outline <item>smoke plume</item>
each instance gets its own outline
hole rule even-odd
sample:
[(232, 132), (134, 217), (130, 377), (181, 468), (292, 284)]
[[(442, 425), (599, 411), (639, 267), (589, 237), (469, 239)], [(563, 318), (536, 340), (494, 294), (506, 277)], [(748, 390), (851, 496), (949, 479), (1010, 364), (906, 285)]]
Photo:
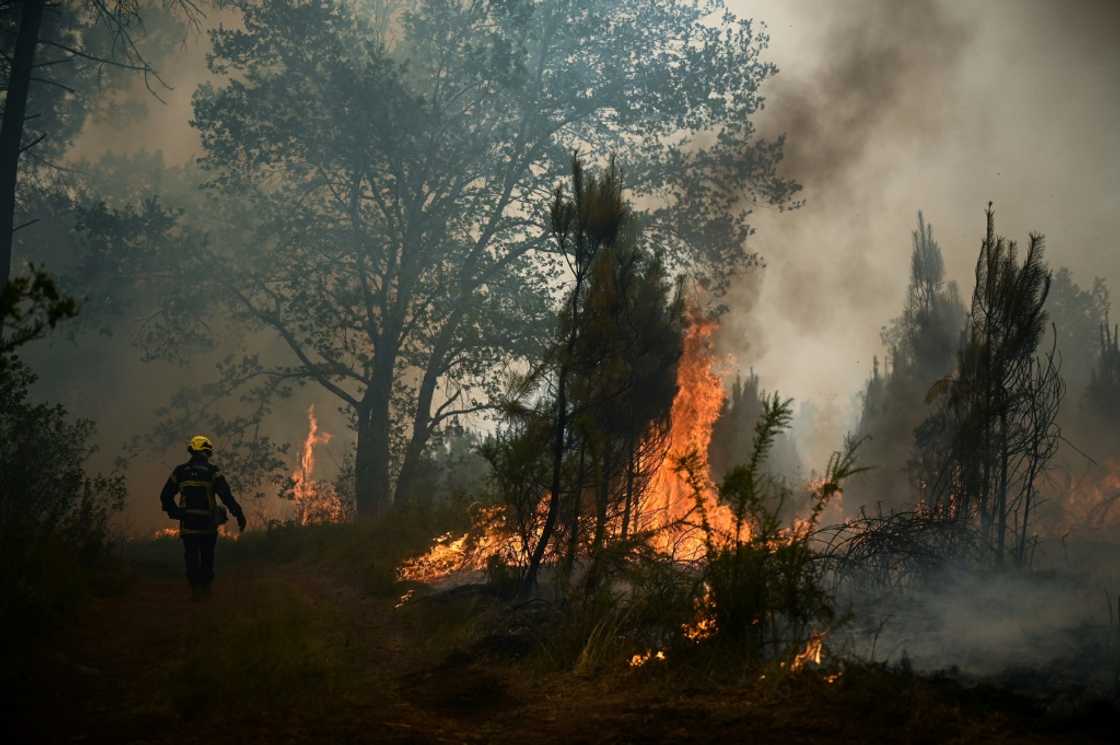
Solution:
[(853, 402), (881, 349), (878, 330), (901, 310), (907, 279), (911, 231), (917, 210), (923, 209), (944, 248), (948, 279), (956, 279), (967, 297), (988, 200), (994, 201), (1003, 231), (1016, 238), (1033, 229), (1047, 233), (1053, 265), (1067, 265), (1085, 285), (1096, 275), (1120, 280), (1120, 256), (1110, 248), (1120, 221), (1115, 205), (1120, 201), (1120, 131), (1105, 124), (1120, 115), (1120, 99), (1111, 88), (1120, 73), (1120, 53), (1113, 42), (1120, 27), (1120, 5), (1102, 0), (1078, 3), (1068, 8), (1045, 2), (1004, 0), (971, 7), (937, 0), (900, 3), (881, 0), (829, 4), (799, 0), (750, 3), (731, 2), (734, 11), (767, 22), (779, 75), (770, 83), (760, 127), (765, 134), (787, 134), (785, 173), (803, 184), (804, 207), (788, 213), (759, 215), (756, 248), (767, 261), (761, 277), (744, 281), (731, 292), (733, 313), (719, 341), (739, 367), (755, 366), (764, 385), (800, 399), (814, 399), (821, 411), (810, 441), (801, 443), (810, 463), (821, 463), (853, 424)]

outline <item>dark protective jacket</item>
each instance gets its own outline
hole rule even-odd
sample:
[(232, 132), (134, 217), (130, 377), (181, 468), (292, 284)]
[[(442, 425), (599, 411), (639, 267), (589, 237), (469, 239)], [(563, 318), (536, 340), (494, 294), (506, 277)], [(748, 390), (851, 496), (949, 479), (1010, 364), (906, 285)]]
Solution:
[[(242, 509), (233, 496), (228, 483), (218, 467), (203, 456), (192, 456), (190, 461), (175, 468), (164, 486), (160, 496), (162, 508), (170, 516), (180, 518), (180, 535), (217, 533), (216, 512), (217, 505), (215, 497), (219, 497), (234, 517), (240, 519), (244, 516)], [(178, 504), (174, 501), (177, 493), (179, 497)]]

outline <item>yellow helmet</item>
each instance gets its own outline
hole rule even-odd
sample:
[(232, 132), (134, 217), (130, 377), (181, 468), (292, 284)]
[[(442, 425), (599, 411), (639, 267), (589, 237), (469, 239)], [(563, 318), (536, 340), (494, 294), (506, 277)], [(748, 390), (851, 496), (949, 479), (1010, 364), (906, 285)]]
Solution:
[(203, 435), (197, 435), (192, 437), (188, 444), (188, 451), (192, 453), (200, 453), (208, 456), (212, 455), (214, 448), (213, 444), (209, 438)]

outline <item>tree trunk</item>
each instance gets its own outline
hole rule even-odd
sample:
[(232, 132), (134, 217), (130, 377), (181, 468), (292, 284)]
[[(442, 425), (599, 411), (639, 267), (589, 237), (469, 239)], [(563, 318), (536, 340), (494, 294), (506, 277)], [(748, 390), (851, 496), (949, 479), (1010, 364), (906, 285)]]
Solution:
[(575, 348), (579, 318), (578, 311), (583, 278), (583, 272), (577, 269), (575, 285), (572, 297), (571, 329), (566, 344), (565, 356), (561, 361), (558, 373), (556, 412), (553, 451), (552, 475), (548, 510), (539, 541), (532, 554), (522, 585), (522, 595), (529, 595), (535, 590), (540, 566), (549, 542), (555, 529), (560, 502), (563, 458), (565, 450), (565, 438), (568, 418), (566, 385), (569, 372), (569, 364)]
[(393, 503), (401, 506), (410, 505), (425, 509), (432, 505), (432, 495), (428, 493), (418, 493), (419, 478), (422, 471), (422, 457), (429, 438), (428, 432), (418, 433), (414, 431), (413, 435), (406, 449), (404, 459), (394, 492)]
[(412, 504), (423, 507), (431, 505), (431, 494), (416, 494), (417, 483), (422, 470), (422, 459), (431, 435), (431, 407), (438, 378), (433, 369), (435, 365), (435, 353), (419, 389), (416, 409), (414, 414), (412, 432), (405, 454), (395, 490), (394, 503), (401, 505)]
[(12, 251), (14, 241), (16, 193), (18, 180), (18, 168), (27, 103), (35, 54), (46, 0), (24, 0), (20, 3), (21, 13), (19, 30), (11, 60), (11, 69), (6, 92), (3, 119), (0, 129), (0, 289), (6, 285), (11, 275)]
[(583, 489), (586, 448), (586, 444), (581, 442), (579, 452), (576, 482), (573, 496), (569, 532), (569, 543), (567, 551), (565, 573), (570, 585), (570, 580), (578, 552), (580, 531), (579, 530), (579, 520), (581, 513), (581, 506)]
[(373, 474), (372, 452), (370, 426), (370, 414), (368, 408), (361, 408), (357, 414), (357, 437), (355, 459), (355, 506), (358, 517), (367, 517), (375, 514), (376, 489), (374, 485)]
[(432, 405), (436, 388), (450, 349), (453, 336), (468, 307), (468, 300), (460, 301), (445, 322), (435, 342), (419, 389), (413, 422), (412, 433), (405, 455), (395, 492), (395, 503), (406, 504), (414, 501), (424, 504), (430, 503), (431, 495), (419, 495), (414, 493), (417, 481), (422, 469), (422, 458), (432, 432)]
[(561, 365), (558, 384), (557, 408), (553, 445), (553, 463), (549, 505), (541, 535), (530, 559), (523, 584), (522, 592), (527, 595), (536, 588), (538, 573), (548, 544), (555, 529), (560, 498), (563, 456), (565, 450), (564, 441), (567, 425), (566, 381), (568, 372), (566, 362)]
[(624, 511), (621, 529), (621, 538), (624, 542), (628, 536), (634, 493), (635, 471), (635, 449), (633, 436), (628, 441), (627, 472)]
[(359, 423), (356, 450), (356, 512), (360, 519), (375, 517), (385, 512), (389, 505), (388, 497), (390, 480), (389, 476), (388, 415), (378, 415), (372, 409)]
[(999, 488), (997, 498), (997, 537), (997, 560), (1001, 565), (1004, 560), (1007, 533), (1009, 474), (1009, 457), (1008, 420), (1006, 410), (1006, 403), (1004, 403), (1000, 415), (1000, 465)]
[(375, 373), (372, 383), (366, 390), (359, 415), (356, 461), (356, 507), (359, 518), (373, 517), (384, 513), (390, 505), (390, 460), (391, 396), (396, 354), (379, 353), (375, 361)]
[(607, 517), (611, 487), (613, 462), (611, 445), (608, 439), (603, 452), (601, 481), (597, 489), (595, 524), (593, 543), (593, 554), (597, 557), (604, 545), (606, 539)]

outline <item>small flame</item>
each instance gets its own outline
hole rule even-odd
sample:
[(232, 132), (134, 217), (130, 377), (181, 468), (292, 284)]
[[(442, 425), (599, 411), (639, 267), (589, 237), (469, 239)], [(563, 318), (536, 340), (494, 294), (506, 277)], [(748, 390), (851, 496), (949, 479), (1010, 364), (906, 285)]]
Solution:
[(221, 537), (226, 539), (235, 541), (240, 540), (241, 534), (240, 530), (235, 531), (228, 522), (227, 524), (223, 524), (218, 527), (218, 532)]
[(826, 634), (822, 632), (812, 634), (805, 648), (793, 658), (789, 667), (790, 671), (795, 672), (799, 671), (809, 663), (816, 665), (820, 665), (823, 653), (823, 644)]
[(309, 430), (301, 451), (299, 466), (292, 475), (293, 487), (292, 494), (299, 512), (299, 521), (301, 525), (343, 522), (348, 518), (347, 510), (335, 490), (328, 484), (313, 479), (316, 463), (316, 447), (330, 443), (332, 434), (320, 430), (313, 403), (308, 410), (308, 424)]
[(695, 619), (690, 623), (682, 625), (681, 629), (684, 636), (691, 641), (699, 643), (714, 636), (718, 629), (715, 613), (715, 602), (710, 585), (704, 582), (704, 592), (702, 596), (695, 599), (694, 606), (696, 613)]
[[(159, 540), (165, 538), (178, 538), (180, 534), (179, 527), (170, 527), (157, 530), (152, 534), (152, 540)], [(223, 524), (218, 527), (218, 533), (224, 538), (234, 540), (239, 540), (240, 536), (240, 532), (235, 532), (227, 525)]]
[(643, 666), (652, 660), (660, 662), (667, 662), (667, 657), (663, 651), (658, 649), (655, 653), (648, 649), (644, 654), (635, 654), (630, 658), (629, 665), (632, 668), (638, 668)]

